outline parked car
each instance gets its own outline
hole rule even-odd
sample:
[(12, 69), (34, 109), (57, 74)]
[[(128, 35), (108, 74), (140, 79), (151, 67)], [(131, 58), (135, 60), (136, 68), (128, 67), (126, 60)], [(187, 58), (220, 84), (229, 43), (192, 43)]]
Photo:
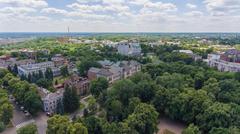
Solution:
[(19, 108), (23, 111), (24, 111), (24, 107), (22, 106)]
[(46, 115), (50, 117), (54, 116), (53, 115), (53, 113), (47, 112)]

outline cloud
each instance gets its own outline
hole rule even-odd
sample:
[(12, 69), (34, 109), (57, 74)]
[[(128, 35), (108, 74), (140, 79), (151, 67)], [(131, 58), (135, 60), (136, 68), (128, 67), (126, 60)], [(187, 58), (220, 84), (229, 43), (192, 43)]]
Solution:
[(78, 3), (97, 3), (103, 1), (101, 0), (77, 0)]
[(149, 12), (147, 13), (152, 12), (160, 12), (158, 11), (166, 12), (177, 11), (177, 6), (171, 3), (166, 3), (158, 2), (152, 3), (154, 2), (149, 2), (145, 3), (143, 8), (142, 8), (140, 12), (144, 13), (145, 12)]
[(0, 4), (7, 4), (13, 6), (13, 5), (16, 6), (22, 6), (29, 7), (38, 8), (47, 7), (48, 5), (48, 3), (46, 1), (42, 0), (0, 0)]
[(116, 4), (123, 4), (127, 1), (123, 0), (102, 0), (103, 4), (113, 5)]
[(203, 13), (200, 11), (192, 11), (184, 14), (187, 16), (194, 17), (198, 17), (203, 16)]
[(240, 0), (205, 0), (202, 2), (206, 5), (207, 11), (211, 13), (212, 15), (219, 16), (227, 15), (239, 12), (240, 10)]
[(147, 0), (131, 0), (127, 1), (131, 4), (138, 5), (144, 5), (145, 3), (149, 3), (151, 1)]
[(36, 12), (36, 10), (32, 8), (24, 7), (3, 7), (5, 8), (1, 8), (0, 11), (1, 13), (12, 14), (23, 14), (27, 13)]
[(54, 8), (45, 8), (41, 10), (41, 13), (56, 14), (67, 14), (67, 11), (65, 10)]
[(116, 4), (110, 5), (102, 5), (98, 4), (94, 5), (89, 5), (85, 4), (87, 5), (82, 4), (74, 3), (66, 6), (76, 11), (79, 11), (85, 13), (101, 12), (109, 12), (107, 11), (114, 12), (125, 12), (129, 10), (129, 7), (124, 5), (117, 5), (119, 4), (115, 5)]
[(193, 4), (189, 3), (187, 3), (186, 6), (191, 9), (193, 9), (197, 8), (197, 6)]

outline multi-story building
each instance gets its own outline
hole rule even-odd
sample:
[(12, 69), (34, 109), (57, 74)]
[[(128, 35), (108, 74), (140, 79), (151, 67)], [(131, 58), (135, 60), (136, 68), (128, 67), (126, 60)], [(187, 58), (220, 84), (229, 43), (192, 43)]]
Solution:
[(45, 112), (54, 113), (56, 113), (57, 109), (57, 107), (59, 104), (57, 103), (61, 103), (62, 105), (63, 101), (63, 96), (64, 90), (59, 90), (53, 93), (44, 88), (40, 88), (39, 86), (38, 91), (39, 93), (43, 102), (43, 108)]
[(53, 75), (56, 76), (60, 74), (60, 69), (55, 67), (53, 62), (52, 62), (48, 61), (50, 62), (45, 62), (33, 64), (29, 64), (23, 65), (18, 66), (18, 75), (21, 76), (23, 75), (27, 77), (30, 74), (36, 73), (35, 74), (39, 73), (39, 71), (42, 71), (44, 73), (46, 72), (47, 68), (51, 68), (53, 72)]
[(67, 86), (75, 90), (76, 90), (77, 95), (83, 96), (88, 94), (89, 92), (90, 81), (86, 78), (80, 77), (76, 75), (72, 75), (69, 79), (64, 82), (64, 87), (66, 88)]
[(67, 63), (66, 57), (65, 59), (61, 54), (56, 54), (55, 56), (51, 58), (51, 60), (54, 64), (56, 67), (60, 67), (66, 65)]
[(219, 71), (234, 72), (240, 72), (240, 63), (226, 61), (221, 59), (221, 55), (219, 54), (208, 54), (208, 59), (204, 60), (210, 67), (214, 67), (218, 69)]
[[(110, 84), (111, 84), (116, 81), (131, 76), (137, 72), (139, 72), (141, 69), (141, 64), (136, 61), (123, 61), (115, 63), (108, 61), (99, 61), (103, 68), (95, 68), (93, 67), (89, 69), (88, 74), (88, 78), (91, 80), (101, 77), (103, 77), (107, 79)], [(108, 63), (110, 64), (105, 64)]]
[(118, 53), (123, 55), (130, 56), (137, 56), (141, 55), (141, 47), (139, 43), (135, 41), (122, 41), (118, 43), (118, 48), (117, 46), (118, 52)]

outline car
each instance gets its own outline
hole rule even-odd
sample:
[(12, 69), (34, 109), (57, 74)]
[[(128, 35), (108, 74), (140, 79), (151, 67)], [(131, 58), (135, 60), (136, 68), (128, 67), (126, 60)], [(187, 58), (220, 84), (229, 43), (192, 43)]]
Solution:
[(24, 108), (22, 105), (20, 108), (23, 112)]
[(50, 117), (54, 116), (53, 115), (53, 113), (47, 112), (46, 115)]
[(30, 116), (30, 114), (27, 110), (26, 113), (24, 110), (25, 116), (29, 117), (27, 116)]

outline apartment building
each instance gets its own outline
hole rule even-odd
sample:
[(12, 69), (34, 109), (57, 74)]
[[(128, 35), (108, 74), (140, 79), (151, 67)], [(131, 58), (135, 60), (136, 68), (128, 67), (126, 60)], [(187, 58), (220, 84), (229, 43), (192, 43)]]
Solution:
[(126, 56), (140, 56), (141, 54), (141, 47), (139, 43), (135, 41), (122, 41), (118, 43), (117, 50), (118, 48), (118, 53)]

